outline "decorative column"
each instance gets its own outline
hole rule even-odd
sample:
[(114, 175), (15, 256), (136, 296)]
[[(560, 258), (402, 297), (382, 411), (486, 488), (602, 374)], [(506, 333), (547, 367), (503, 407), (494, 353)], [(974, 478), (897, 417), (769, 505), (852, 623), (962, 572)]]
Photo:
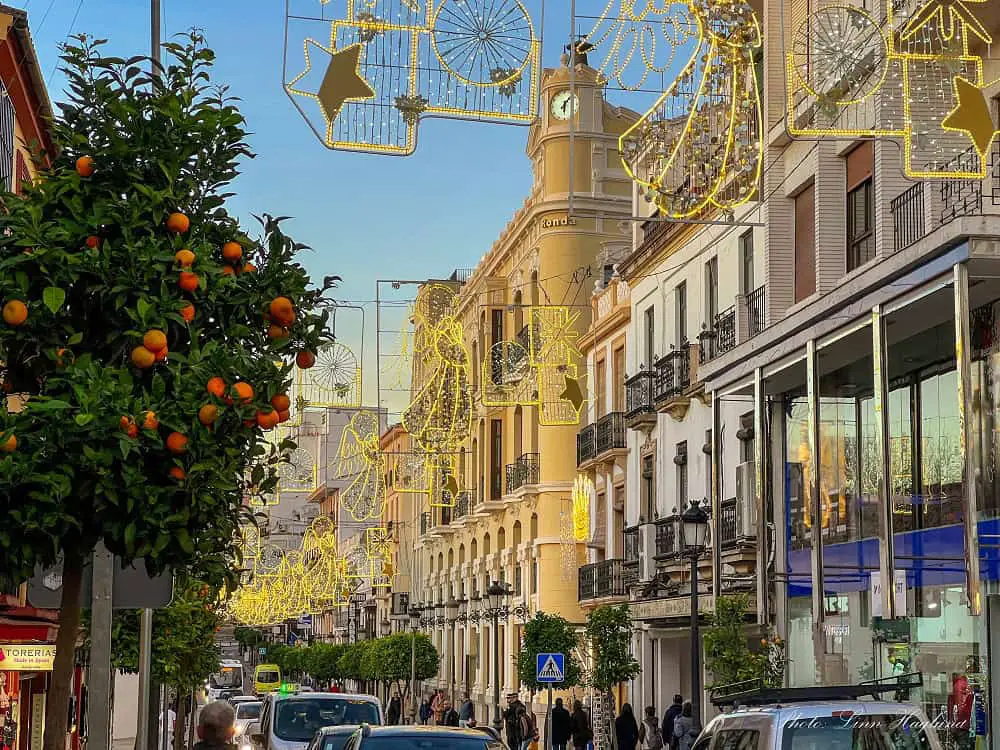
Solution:
[(876, 426), (876, 436), (881, 473), (880, 477), (881, 511), (879, 515), (879, 566), (881, 582), (882, 610), (886, 617), (895, 617), (895, 595), (893, 504), (893, 494), (891, 462), (889, 416), (887, 412), (888, 396), (888, 354), (885, 339), (885, 324), (881, 306), (876, 304), (872, 311), (873, 373), (874, 382), (873, 404)]
[(825, 684), (825, 633), (824, 626), (825, 612), (822, 523), (820, 464), (820, 412), (818, 375), (816, 365), (816, 345), (814, 340), (809, 340), (806, 347), (808, 426), (809, 458), (807, 484), (809, 489), (812, 549), (811, 554), (812, 578), (811, 582), (814, 656), (817, 686)]

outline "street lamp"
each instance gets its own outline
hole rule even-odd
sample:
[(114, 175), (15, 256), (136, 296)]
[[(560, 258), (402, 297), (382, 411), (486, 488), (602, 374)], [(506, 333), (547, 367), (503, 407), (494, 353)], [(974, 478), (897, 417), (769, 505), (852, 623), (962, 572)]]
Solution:
[(493, 726), (499, 733), (502, 725), (500, 702), (500, 674), (499, 670), (500, 660), (499, 623), (501, 617), (505, 619), (510, 616), (506, 606), (506, 599), (510, 596), (510, 592), (506, 585), (494, 580), (487, 589), (485, 598), (486, 606), (482, 613), (486, 617), (492, 621), (493, 636), (494, 674), (494, 713)]
[(705, 550), (709, 526), (709, 516), (702, 503), (692, 500), (684, 513), (675, 519), (675, 531), (679, 540), (682, 554), (690, 560), (690, 626), (692, 647), (691, 656), (692, 691), (692, 713), (693, 727), (696, 732), (701, 730), (700, 718), (701, 687), (701, 649), (699, 631), (698, 562)]
[(409, 621), (411, 632), (411, 682), (410, 686), (411, 694), (411, 724), (415, 724), (418, 711), (416, 681), (416, 634), (419, 626), (421, 613), (417, 606), (411, 606), (408, 612)]
[(455, 688), (455, 666), (457, 650), (456, 637), (456, 624), (461, 603), (452, 594), (445, 606), (446, 618), (451, 627), (450, 638), (449, 669), (448, 681), (451, 699), (454, 702), (456, 698), (454, 690)]

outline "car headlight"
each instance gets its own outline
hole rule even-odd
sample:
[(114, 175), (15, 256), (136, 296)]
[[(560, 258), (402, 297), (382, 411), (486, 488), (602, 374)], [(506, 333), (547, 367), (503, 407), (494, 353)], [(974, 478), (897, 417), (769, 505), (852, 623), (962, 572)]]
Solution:
[(234, 724), (235, 728), (235, 734), (240, 735), (245, 734), (246, 724), (238, 722)]

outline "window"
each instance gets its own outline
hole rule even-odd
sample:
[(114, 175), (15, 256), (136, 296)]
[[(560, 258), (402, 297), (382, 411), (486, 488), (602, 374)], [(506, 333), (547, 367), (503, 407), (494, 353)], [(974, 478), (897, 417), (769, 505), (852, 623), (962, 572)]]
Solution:
[(657, 517), (656, 506), (655, 463), (655, 454), (649, 453), (641, 457), (641, 515), (646, 522), (651, 522)]
[(502, 420), (493, 419), (491, 423), (491, 499), (498, 499), (502, 494), (503, 442), (502, 437), (503, 425)]
[(716, 255), (705, 264), (705, 321), (708, 326), (713, 326), (718, 310), (718, 259)]
[(834, 716), (792, 720), (786, 723), (783, 729), (781, 746), (782, 750), (836, 750), (846, 748), (853, 750), (882, 750), (887, 747), (896, 750), (930, 750), (932, 744), (924, 729), (924, 720), (913, 714), (872, 714), (864, 713), (841, 718)]
[(678, 348), (687, 342), (687, 306), (686, 283), (683, 282), (675, 288), (675, 343)]
[(645, 347), (644, 351), (645, 361), (648, 367), (652, 367), (655, 356), (655, 308), (651, 306), (644, 311), (644, 341)]
[(717, 739), (714, 747), (717, 750), (757, 750), (759, 738), (759, 731), (740, 729), (735, 729), (733, 730), (722, 730), (718, 732)]
[(379, 708), (375, 703), (365, 700), (336, 699), (312, 697), (300, 697), (280, 701), (275, 705), (274, 734), (280, 739), (293, 742), (308, 742), (318, 729), (329, 726), (371, 724), (380, 724)]
[(674, 461), (676, 468), (676, 486), (677, 512), (681, 513), (687, 508), (688, 494), (688, 464), (687, 441), (677, 443)]
[(746, 463), (754, 460), (754, 416), (752, 411), (741, 415), (740, 420), (740, 427), (736, 434), (739, 441), (740, 463)]
[(499, 384), (502, 380), (503, 372), (502, 347), (494, 346), (503, 341), (503, 325), (504, 311), (501, 309), (493, 309), (491, 313), (491, 378), (494, 384)]
[(793, 267), (794, 283), (794, 300), (798, 302), (814, 294), (816, 289), (815, 246), (815, 186), (811, 185), (794, 197), (794, 263)]
[(748, 230), (739, 239), (740, 271), (740, 293), (745, 296), (750, 294), (755, 289), (754, 262), (754, 253), (753, 230)]
[(625, 376), (625, 351), (624, 346), (614, 349), (613, 356), (612, 371), (613, 383), (612, 400), (613, 398), (612, 410), (618, 412), (624, 411), (625, 397), (625, 388), (624, 384)]
[(606, 264), (603, 266), (602, 275), (603, 283), (605, 287), (609, 284), (614, 274), (615, 269), (613, 264)]
[(607, 402), (606, 393), (606, 359), (601, 359), (596, 362), (595, 371), (595, 392), (594, 396), (595, 414), (597, 418), (603, 417), (606, 413), (606, 406)]
[(847, 184), (847, 270), (852, 270), (872, 260), (875, 253), (873, 172), (873, 142), (867, 141), (850, 152), (846, 158)]

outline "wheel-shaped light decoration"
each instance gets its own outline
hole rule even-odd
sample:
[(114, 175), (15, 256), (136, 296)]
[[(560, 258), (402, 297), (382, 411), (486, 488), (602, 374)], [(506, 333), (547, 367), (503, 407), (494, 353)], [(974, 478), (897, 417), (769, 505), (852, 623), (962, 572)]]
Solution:
[(314, 489), (316, 469), (315, 463), (310, 452), (304, 448), (298, 447), (290, 453), (287, 462), (283, 462), (278, 466), (277, 471), (281, 488), (287, 490), (299, 490)]
[(859, 8), (848, 6), (829, 6), (813, 12), (796, 32), (793, 42), (793, 57), (796, 70), (804, 88), (823, 102), (843, 105), (862, 101), (876, 91), (881, 84), (888, 65), (888, 43), (882, 31), (873, 18)]
[(534, 40), (534, 34), (529, 14), (519, 0), (444, 0), (439, 7), (433, 22), (432, 41), (433, 48), (443, 69), (467, 84), (482, 86), (500, 86), (517, 82), (531, 59)]
[(315, 366), (305, 371), (299, 370), (301, 377), (300, 387), (302, 396), (308, 404), (326, 407), (360, 407), (361, 395), (361, 370), (357, 357), (352, 350), (342, 343), (337, 342), (318, 350)]

